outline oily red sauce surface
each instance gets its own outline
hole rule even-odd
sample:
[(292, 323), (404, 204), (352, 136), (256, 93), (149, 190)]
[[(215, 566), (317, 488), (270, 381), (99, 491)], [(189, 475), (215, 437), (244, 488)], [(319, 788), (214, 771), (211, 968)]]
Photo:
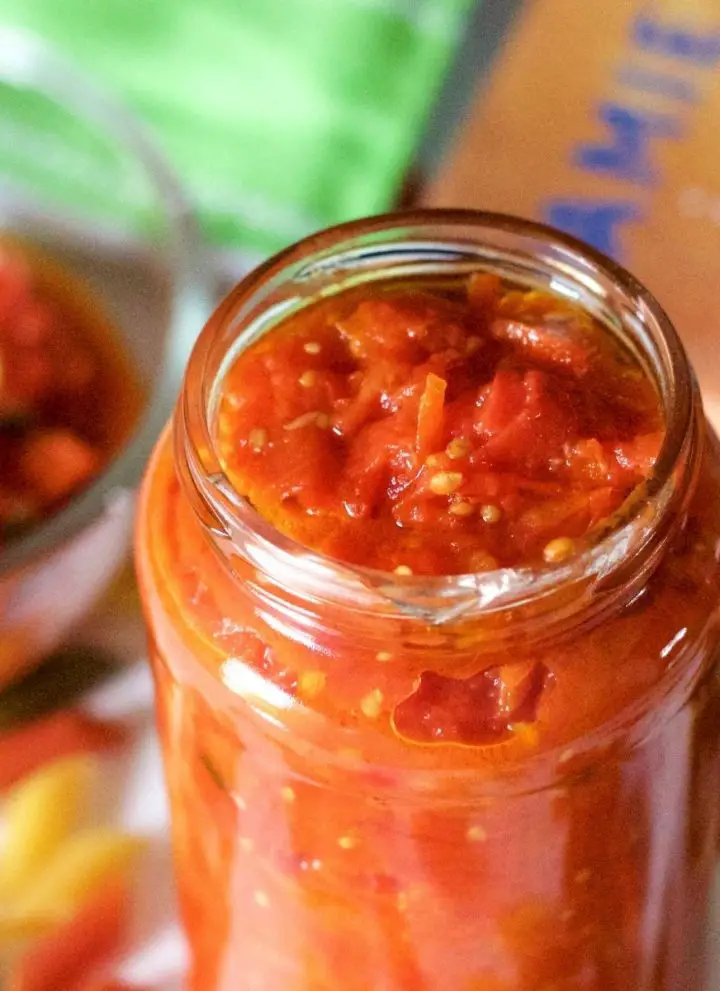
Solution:
[(319, 302), (286, 321), (240, 355), (226, 377), (217, 425), (220, 456), (235, 486), (280, 530), (305, 545), (343, 561), (401, 573), (453, 574), (540, 561), (556, 562), (574, 552), (577, 540), (615, 512), (652, 468), (663, 438), (663, 419), (656, 390), (639, 364), (591, 316), (558, 296), (508, 287), (492, 275), (479, 273), (454, 284), (360, 288)]
[(10, 242), (0, 242), (0, 548), (51, 513), (99, 473), (126, 437), (139, 413), (141, 394), (134, 372), (98, 301), (68, 271), (32, 247)]

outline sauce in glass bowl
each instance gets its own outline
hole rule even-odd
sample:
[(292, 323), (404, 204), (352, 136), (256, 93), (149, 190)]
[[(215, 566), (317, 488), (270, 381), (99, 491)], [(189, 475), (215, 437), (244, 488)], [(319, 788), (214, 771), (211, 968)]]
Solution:
[(16, 241), (0, 240), (0, 479), (0, 555), (4, 544), (23, 535), (28, 529), (59, 509), (102, 471), (129, 436), (140, 415), (144, 400), (139, 380), (120, 334), (114, 329), (99, 300), (69, 270), (33, 246)]

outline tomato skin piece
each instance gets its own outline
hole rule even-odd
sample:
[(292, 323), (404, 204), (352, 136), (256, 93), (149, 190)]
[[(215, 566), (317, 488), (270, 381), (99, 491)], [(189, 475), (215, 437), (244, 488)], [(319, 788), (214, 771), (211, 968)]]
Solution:
[(482, 449), (482, 459), (492, 468), (507, 466), (531, 471), (539, 469), (552, 458), (561, 456), (564, 443), (572, 436), (574, 425), (572, 411), (563, 410), (550, 392), (549, 381), (543, 372), (536, 370), (527, 371), (523, 376), (513, 370), (501, 370), (495, 375), (486, 399), (480, 409), (477, 427), (488, 439)]
[(568, 445), (567, 458), (567, 467), (574, 484), (580, 487), (589, 488), (615, 479), (615, 460), (602, 443), (596, 438), (588, 438), (575, 441), (572, 445)]
[(442, 441), (444, 425), (443, 416), (443, 406), (447, 385), (446, 381), (433, 373), (429, 373), (426, 380), (426, 384), (419, 403), (416, 442), (415, 446), (419, 462), (423, 462), (430, 454), (439, 449)]
[(542, 323), (532, 324), (505, 318), (497, 318), (490, 324), (490, 333), (495, 339), (511, 343), (524, 357), (543, 367), (558, 368), (572, 372), (576, 376), (582, 378), (591, 370), (594, 355), (590, 344), (584, 342), (565, 325)]
[(639, 478), (647, 476), (654, 466), (657, 460), (663, 440), (663, 435), (660, 431), (635, 437), (630, 441), (624, 441), (614, 446), (613, 453), (620, 468), (631, 472)]
[(397, 292), (390, 300), (380, 296), (368, 298), (360, 302), (350, 316), (339, 322), (338, 326), (354, 357), (370, 364), (377, 361), (416, 364), (424, 360), (428, 354), (457, 349), (463, 346), (467, 331), (463, 309), (447, 299), (422, 291)]
[(415, 692), (395, 707), (393, 718), (394, 727), (401, 737), (420, 743), (461, 743), (465, 745), (485, 745), (500, 742), (507, 737), (513, 723), (535, 720), (537, 707), (550, 677), (548, 670), (541, 662), (517, 667), (491, 668), (465, 679), (452, 678), (429, 671), (423, 673)]
[[(321, 510), (334, 502), (334, 490), (328, 483), (335, 473), (337, 462), (334, 439), (330, 430), (315, 423), (310, 423), (294, 431), (284, 430), (274, 442), (268, 465), (276, 482), (279, 500), (296, 499), (300, 505)], [(285, 471), (291, 482), (282, 481)]]
[(359, 391), (354, 397), (341, 400), (335, 404), (335, 413), (333, 419), (335, 429), (342, 437), (350, 437), (368, 423), (382, 414), (391, 396), (399, 390), (412, 374), (412, 368), (408, 366), (400, 366), (394, 367), (388, 364), (379, 364), (372, 368), (363, 376)]
[(482, 398), (476, 422), (476, 429), (483, 437), (491, 438), (506, 428), (513, 419), (520, 414), (525, 404), (526, 392), (522, 377), (518, 371), (507, 369), (499, 369)]
[(512, 528), (513, 538), (525, 554), (540, 550), (556, 533), (561, 532), (568, 537), (578, 537), (610, 514), (618, 504), (617, 490), (610, 486), (588, 492), (580, 491), (556, 500), (548, 500), (531, 506), (523, 511), (513, 523)]
[(410, 424), (405, 429), (402, 421), (398, 422), (394, 432), (381, 420), (366, 426), (358, 436), (358, 441), (346, 463), (346, 482), (342, 489), (343, 504), (348, 508), (353, 518), (369, 517), (386, 498), (389, 490), (402, 491), (417, 475), (416, 459), (405, 438), (411, 429)]

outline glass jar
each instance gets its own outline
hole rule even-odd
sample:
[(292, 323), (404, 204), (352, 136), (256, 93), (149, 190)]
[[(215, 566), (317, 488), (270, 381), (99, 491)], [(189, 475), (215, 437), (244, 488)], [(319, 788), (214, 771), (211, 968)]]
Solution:
[[(194, 991), (675, 991), (706, 988), (707, 921), (718, 821), (720, 698), (718, 683), (718, 551), (720, 547), (720, 458), (681, 345), (659, 304), (628, 273), (581, 244), (542, 226), (488, 213), (422, 211), (361, 221), (319, 234), (273, 258), (240, 283), (210, 319), (193, 352), (173, 425), (156, 450), (145, 482), (137, 534), (137, 558), (157, 688), (157, 706), (172, 807), (174, 846), (182, 912), (191, 947), (190, 988)], [(479, 268), (577, 300), (625, 341), (657, 381), (667, 420), (667, 436), (654, 473), (625, 505), (621, 519), (575, 558), (558, 564), (439, 578), (406, 577), (338, 564), (283, 538), (231, 489), (214, 451), (215, 416), (224, 373), (239, 351), (282, 319), (324, 295), (380, 280), (470, 272)], [(462, 678), (542, 663), (550, 683), (533, 722), (517, 722), (500, 742), (490, 746), (424, 745), (403, 740), (397, 707), (427, 671)], [(324, 678), (334, 686), (335, 709), (320, 703)]]

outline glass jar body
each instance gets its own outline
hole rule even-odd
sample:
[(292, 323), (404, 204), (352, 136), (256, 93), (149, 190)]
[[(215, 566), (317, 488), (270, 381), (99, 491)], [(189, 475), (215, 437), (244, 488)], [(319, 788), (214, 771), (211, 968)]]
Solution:
[[(157, 687), (157, 706), (172, 807), (174, 847), (183, 919), (191, 942), (191, 991), (368, 991), (678, 991), (706, 987), (707, 919), (717, 837), (720, 707), (717, 550), (720, 540), (720, 456), (696, 409), (681, 479), (683, 499), (663, 514), (664, 538), (651, 525), (652, 565), (628, 570), (605, 609), (590, 615), (601, 590), (595, 584), (573, 592), (573, 620), (530, 633), (513, 608), (498, 617), (449, 615), (440, 623), (422, 610), (371, 613), (305, 593), (267, 568), (198, 506), (196, 485), (186, 469), (182, 409), (177, 415), (175, 448), (168, 433), (155, 451), (141, 497), (136, 554)], [(518, 725), (495, 746), (414, 745), (399, 737), (385, 705), (396, 672), (444, 671), (466, 675), (541, 662), (553, 681), (533, 723)], [(318, 701), (331, 680), (344, 704), (330, 711)], [(569, 608), (566, 595), (554, 612)]]
[[(250, 586), (233, 595), (232, 609), (208, 610), (207, 588), (232, 591), (175, 479), (168, 439), (156, 455), (143, 499), (139, 541), (143, 596), (150, 625), (158, 710), (172, 807), (175, 855), (183, 916), (192, 947), (192, 991), (331, 989), (533, 990), (543, 986), (594, 991), (667, 991), (703, 987), (708, 899), (715, 859), (720, 732), (717, 632), (701, 628), (696, 604), (688, 609), (692, 548), (681, 547), (655, 579), (651, 598), (564, 648), (562, 657), (548, 644), (559, 683), (568, 664), (582, 669), (588, 692), (604, 691), (609, 720), (586, 737), (565, 742), (552, 784), (525, 794), (464, 796), (461, 787), (440, 799), (403, 790), (407, 769), (380, 767), (349, 744), (342, 768), (322, 767), (244, 713), (212, 670), (221, 650), (232, 660), (274, 654), (280, 675), (306, 647), (290, 642), (278, 652), (278, 635), (262, 619)], [(612, 712), (623, 693), (629, 698), (657, 676), (661, 652), (685, 628), (696, 638), (653, 690), (653, 704), (641, 720), (619, 725)], [(156, 557), (156, 521), (175, 516), (184, 544), (172, 559)], [(208, 622), (185, 624), (168, 588), (166, 567), (182, 574), (184, 593)], [(490, 758), (493, 778), (534, 750), (532, 737)], [(720, 465), (713, 450), (706, 491), (720, 503)], [(701, 514), (693, 536), (696, 542), (718, 541), (720, 533)], [(615, 680), (593, 668), (614, 658), (621, 667)], [(377, 643), (353, 644), (352, 653), (376, 654)], [(436, 773), (443, 774), (446, 757), (438, 750)]]

